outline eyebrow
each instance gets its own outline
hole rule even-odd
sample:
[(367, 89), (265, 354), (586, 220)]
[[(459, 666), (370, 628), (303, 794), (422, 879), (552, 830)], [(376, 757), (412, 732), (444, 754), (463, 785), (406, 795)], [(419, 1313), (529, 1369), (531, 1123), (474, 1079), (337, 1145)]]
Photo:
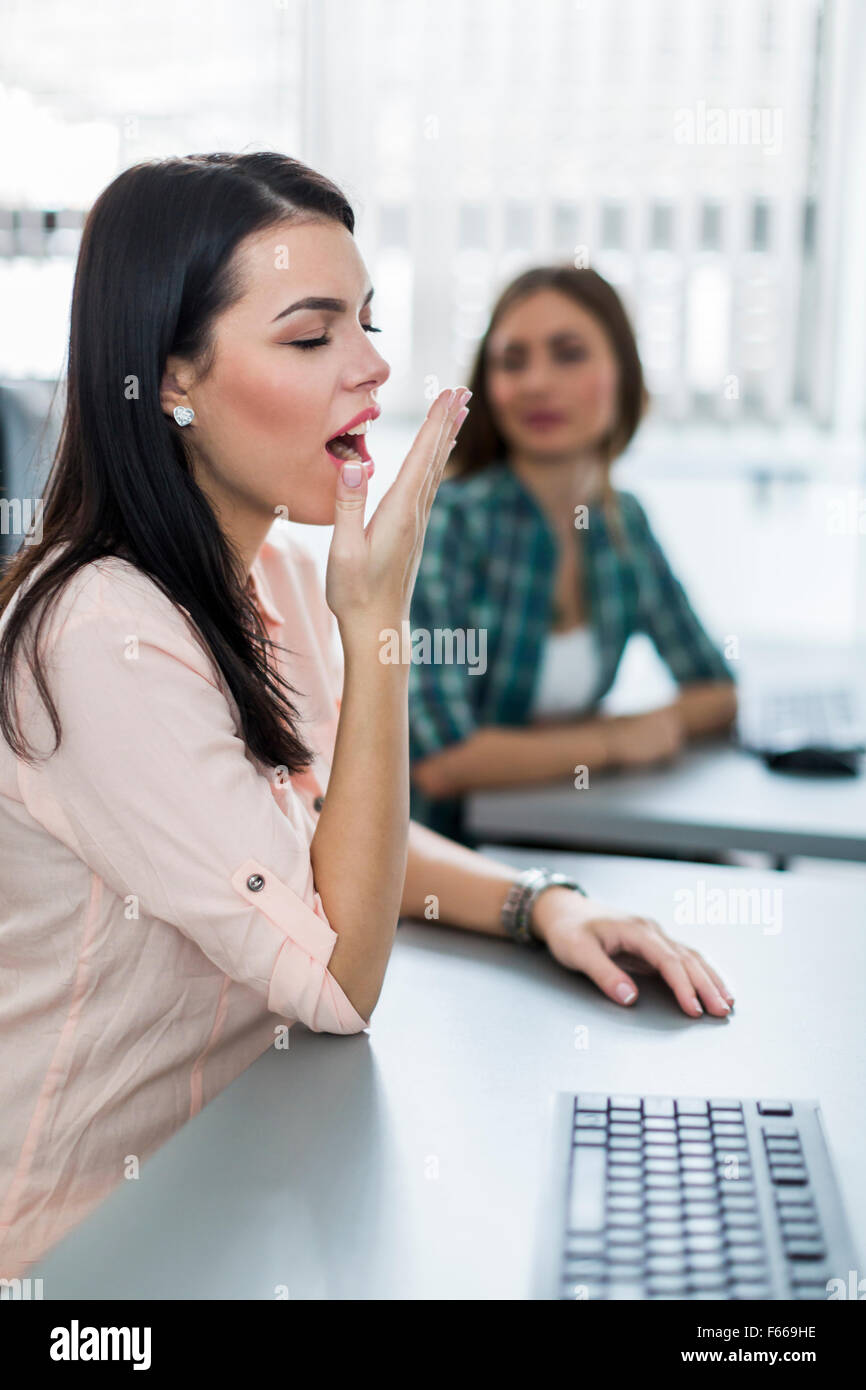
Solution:
[[(317, 309), (338, 312), (345, 312), (348, 306), (346, 301), (342, 299), (326, 297), (309, 296), (294, 303), (278, 313), (272, 321), (274, 322), (300, 310), (311, 309)], [(364, 308), (374, 296), (374, 287), (371, 286), (360, 308)]]

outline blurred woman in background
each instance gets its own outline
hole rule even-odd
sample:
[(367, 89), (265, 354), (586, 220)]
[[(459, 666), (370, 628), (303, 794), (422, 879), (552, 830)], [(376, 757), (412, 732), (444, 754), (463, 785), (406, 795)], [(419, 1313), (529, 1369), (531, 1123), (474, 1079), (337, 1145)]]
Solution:
[[(513, 281), (498, 298), (470, 378), (473, 406), (433, 505), (411, 609), (411, 630), (464, 629), (477, 662), (434, 661), (413, 664), (409, 678), (413, 816), (444, 834), (469, 841), (462, 824), (462, 796), (470, 791), (574, 776), (575, 771), (650, 764), (674, 757), (687, 740), (729, 727), (737, 709), (733, 675), (694, 611), (634, 495), (611, 487), (610, 468), (635, 434), (648, 400), (634, 334), (618, 294), (597, 272), (565, 264), (530, 269)], [(635, 716), (604, 717), (595, 708), (611, 688), (628, 638), (647, 633), (680, 688), (675, 701)]]

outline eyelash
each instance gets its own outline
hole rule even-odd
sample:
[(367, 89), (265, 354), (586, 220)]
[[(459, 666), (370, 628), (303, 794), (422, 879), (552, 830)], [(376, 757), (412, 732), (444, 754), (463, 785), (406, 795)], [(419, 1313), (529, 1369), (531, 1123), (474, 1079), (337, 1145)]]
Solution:
[[(324, 335), (316, 339), (306, 340), (300, 340), (286, 345), (306, 350), (325, 345), (331, 341), (330, 336)], [(377, 333), (382, 331), (381, 329), (372, 325), (362, 325), (365, 332)]]

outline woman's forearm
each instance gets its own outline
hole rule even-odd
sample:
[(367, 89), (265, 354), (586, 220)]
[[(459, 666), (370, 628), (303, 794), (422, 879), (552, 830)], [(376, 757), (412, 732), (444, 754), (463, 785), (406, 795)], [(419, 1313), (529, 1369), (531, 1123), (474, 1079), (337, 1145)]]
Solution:
[(681, 687), (676, 703), (687, 737), (696, 737), (720, 731), (730, 726), (736, 716), (737, 708), (736, 686), (731, 681), (712, 681), (691, 684)]
[(400, 915), (421, 920), (439, 920), (445, 924), (466, 928), (501, 937), (506, 936), (501, 921), (501, 911), (510, 886), (517, 878), (519, 871), (459, 844), (412, 820), (409, 827), (409, 850)]
[(406, 869), (409, 815), (408, 753), (408, 665), (379, 661), (381, 644), (373, 631), (344, 644), (344, 679), (339, 722), (328, 788), (310, 850), (315, 885), (326, 916), (339, 937), (327, 966), (362, 1017), (368, 1019), (379, 997), (399, 916)]
[[(610, 729), (615, 720), (602, 716), (587, 720), (519, 727), (486, 727), (412, 765), (412, 779), (422, 792), (434, 798), (462, 795), (470, 791), (537, 783), (569, 775), (580, 765), (596, 771), (616, 761), (611, 746)], [(726, 729), (736, 716), (736, 689), (732, 682), (714, 681), (681, 687), (675, 703), (687, 739)]]
[(596, 770), (606, 765), (608, 756), (602, 718), (583, 721), (522, 728), (487, 727), (478, 730), (466, 739), (415, 763), (412, 770), (413, 780), (422, 792), (433, 797), (457, 796), (472, 790), (544, 781), (573, 774), (576, 767), (585, 766)]

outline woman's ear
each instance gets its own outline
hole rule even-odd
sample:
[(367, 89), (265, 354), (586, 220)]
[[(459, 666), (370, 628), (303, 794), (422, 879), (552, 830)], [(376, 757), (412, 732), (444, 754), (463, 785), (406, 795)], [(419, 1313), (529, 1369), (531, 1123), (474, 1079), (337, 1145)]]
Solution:
[(160, 386), (160, 405), (164, 414), (171, 416), (176, 406), (192, 407), (187, 391), (191, 383), (188, 366), (179, 359), (171, 356), (167, 359)]

